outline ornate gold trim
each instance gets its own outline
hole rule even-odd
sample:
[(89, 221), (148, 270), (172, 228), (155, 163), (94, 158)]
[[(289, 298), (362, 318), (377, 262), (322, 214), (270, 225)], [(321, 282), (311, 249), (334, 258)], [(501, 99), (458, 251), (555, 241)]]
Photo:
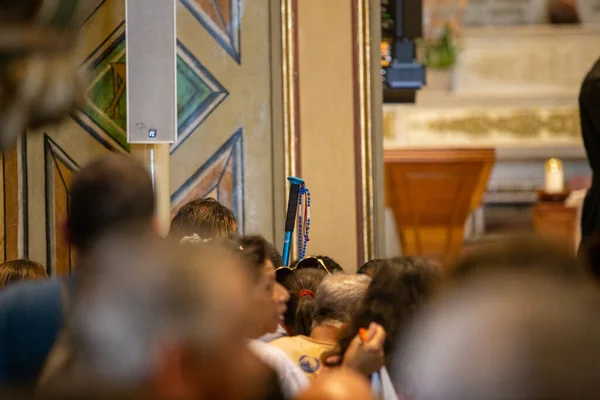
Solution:
[(360, 150), (362, 197), (362, 221), (356, 221), (363, 224), (363, 238), (358, 239), (363, 241), (364, 251), (364, 256), (368, 261), (374, 257), (375, 242), (374, 219), (374, 200), (372, 142), (372, 110), (371, 59), (371, 0), (357, 0), (357, 22), (356, 27), (358, 58), (357, 62), (358, 70), (360, 129)]
[(458, 132), (477, 137), (489, 135), (495, 132), (500, 132), (523, 138), (533, 138), (545, 132), (553, 136), (580, 137), (580, 129), (578, 109), (571, 109), (549, 110), (545, 112), (538, 110), (523, 110), (506, 115), (495, 115), (491, 113), (472, 113), (461, 116), (437, 118), (426, 123), (428, 129), (438, 133)]
[(296, 130), (296, 119), (300, 117), (296, 115), (296, 82), (294, 73), (296, 69), (295, 50), (297, 46), (296, 39), (294, 22), (295, 0), (282, 0), (281, 14), (282, 26), (281, 25), (282, 42), (283, 93), (284, 136), (285, 167), (286, 176), (296, 176), (296, 138), (298, 133)]

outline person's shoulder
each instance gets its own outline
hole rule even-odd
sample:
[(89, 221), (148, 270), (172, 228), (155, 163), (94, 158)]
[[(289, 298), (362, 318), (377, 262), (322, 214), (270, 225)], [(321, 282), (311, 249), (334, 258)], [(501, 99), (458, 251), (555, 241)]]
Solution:
[(55, 299), (60, 300), (60, 288), (61, 284), (59, 280), (54, 279), (39, 281), (30, 281), (11, 285), (0, 291), (0, 314), (5, 314), (11, 312), (16, 309), (24, 310), (32, 306), (46, 306)]
[(292, 345), (299, 341), (298, 336), (291, 336), (293, 337), (285, 336), (287, 337), (282, 337), (268, 343), (270, 344), (277, 347), (284, 347), (290, 345)]

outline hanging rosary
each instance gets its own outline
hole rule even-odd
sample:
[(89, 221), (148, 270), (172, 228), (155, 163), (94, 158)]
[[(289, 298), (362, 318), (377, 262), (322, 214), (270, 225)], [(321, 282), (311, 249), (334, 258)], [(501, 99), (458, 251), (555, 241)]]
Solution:
[(298, 259), (301, 260), (305, 258), (306, 254), (307, 245), (310, 240), (309, 235), (310, 226), (311, 222), (310, 215), (311, 197), (310, 192), (303, 182), (300, 186), (298, 194), (298, 221), (297, 225), (298, 233), (297, 243), (298, 255)]
[(309, 238), (309, 233), (311, 221), (310, 215), (311, 197), (310, 192), (306, 186), (303, 179), (296, 177), (287, 177), (290, 184), (288, 203), (285, 224), (285, 235), (282, 255), (283, 261), (283, 266), (289, 266), (293, 233), (296, 223), (298, 228), (297, 244), (298, 256), (301, 261), (306, 255), (306, 251)]

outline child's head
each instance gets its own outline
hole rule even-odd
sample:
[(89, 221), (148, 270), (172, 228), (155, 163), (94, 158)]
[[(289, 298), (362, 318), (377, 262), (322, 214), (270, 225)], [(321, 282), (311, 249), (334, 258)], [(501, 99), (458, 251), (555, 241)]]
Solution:
[(181, 207), (171, 222), (171, 226), (169, 236), (177, 240), (187, 236), (197, 235), (204, 239), (226, 237), (237, 230), (237, 224), (235, 216), (231, 210), (212, 198), (193, 200)]
[(48, 277), (45, 269), (41, 264), (28, 260), (20, 259), (18, 260), (8, 261), (0, 265), (0, 289), (12, 283), (28, 280), (43, 279)]

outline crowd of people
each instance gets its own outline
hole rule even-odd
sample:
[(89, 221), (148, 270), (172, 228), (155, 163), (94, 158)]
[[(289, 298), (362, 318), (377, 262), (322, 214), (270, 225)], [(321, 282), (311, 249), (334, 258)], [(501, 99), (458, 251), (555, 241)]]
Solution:
[(594, 263), (594, 249), (578, 260), (566, 250), (534, 237), (505, 238), (469, 251), (453, 264), (441, 266), (416, 256), (372, 260), (361, 266), (342, 266), (327, 256), (308, 257), (285, 267), (277, 249), (260, 235), (239, 235), (234, 213), (214, 199), (195, 199), (181, 208), (173, 219), (167, 239), (158, 236), (152, 180), (144, 168), (129, 157), (112, 153), (84, 167), (73, 180), (65, 237), (77, 251), (76, 272), (68, 277), (48, 279), (44, 267), (29, 260), (12, 260), (0, 266), (0, 395), (6, 399), (191, 400), (218, 399), (483, 400), (594, 399), (600, 392), (600, 344), (600, 318), (594, 314), (600, 305), (600, 291), (587, 264)]

